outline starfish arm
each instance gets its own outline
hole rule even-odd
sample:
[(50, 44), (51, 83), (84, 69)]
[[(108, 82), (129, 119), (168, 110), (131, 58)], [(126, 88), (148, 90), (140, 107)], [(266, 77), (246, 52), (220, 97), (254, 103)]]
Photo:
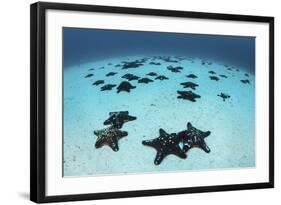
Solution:
[(94, 130), (94, 134), (97, 136), (99, 136), (102, 132), (102, 130)]
[(165, 156), (163, 152), (160, 152), (158, 151), (155, 158), (154, 163), (155, 165), (159, 165), (162, 161), (166, 155)]
[(165, 131), (164, 129), (160, 128), (159, 131), (159, 135), (162, 136), (167, 136), (168, 135)]
[(211, 133), (210, 131), (207, 131), (205, 132), (204, 133), (203, 139), (204, 138), (208, 137)]
[(119, 149), (118, 145), (118, 141), (115, 139), (113, 139), (109, 142), (108, 143), (109, 145), (113, 151), (117, 152)]
[(112, 117), (108, 118), (107, 120), (105, 120), (103, 124), (106, 125), (110, 125), (112, 120)]
[(98, 138), (96, 141), (95, 146), (96, 148), (100, 148), (104, 143), (105, 142), (104, 138)]
[(116, 137), (117, 141), (118, 140), (124, 137), (128, 136), (128, 132), (124, 131), (118, 130)]
[(144, 145), (155, 147), (156, 144), (155, 139), (150, 139), (152, 140), (143, 140), (142, 143)]
[(202, 143), (198, 146), (207, 153), (210, 153), (211, 150), (210, 149), (205, 142), (200, 142)]

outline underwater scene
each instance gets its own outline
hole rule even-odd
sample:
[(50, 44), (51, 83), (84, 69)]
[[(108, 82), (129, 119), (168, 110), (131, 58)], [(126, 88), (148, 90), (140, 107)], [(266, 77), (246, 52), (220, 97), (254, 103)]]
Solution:
[(255, 37), (158, 32), (75, 28), (65, 28), (63, 32), (63, 177), (70, 177), (133, 174), (231, 169), (238, 169), (255, 167)]

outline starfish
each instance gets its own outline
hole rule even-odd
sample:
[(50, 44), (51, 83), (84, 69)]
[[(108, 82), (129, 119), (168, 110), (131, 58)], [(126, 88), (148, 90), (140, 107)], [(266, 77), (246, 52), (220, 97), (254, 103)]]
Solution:
[(118, 73), (114, 72), (110, 72), (106, 74), (107, 77), (116, 75)]
[(198, 147), (205, 151), (207, 153), (211, 152), (210, 151), (210, 149), (207, 145), (204, 139), (210, 135), (212, 133), (209, 131), (204, 132), (192, 126), (192, 125), (189, 121), (187, 124), (187, 130), (182, 131), (177, 134), (182, 141), (183, 143), (183, 147), (182, 149), (185, 154), (188, 150), (189, 150), (194, 147)]
[(153, 76), (157, 76), (157, 73), (153, 72), (151, 72), (145, 75)]
[(138, 80), (140, 77), (137, 76), (129, 73), (126, 74), (121, 77), (124, 78), (130, 81), (134, 80)]
[(137, 118), (133, 116), (130, 116), (128, 111), (120, 111), (118, 112), (111, 112), (109, 113), (110, 117), (106, 120), (104, 121), (104, 125), (110, 125), (117, 129), (121, 129), (124, 123), (131, 121), (138, 119)]
[(161, 65), (161, 63), (154, 62), (150, 62), (149, 64), (154, 65)]
[(143, 83), (147, 84), (151, 82), (152, 82), (154, 81), (148, 78), (141, 78), (143, 79), (139, 79), (138, 82), (139, 83)]
[(89, 74), (84, 77), (87, 78), (94, 76), (93, 75), (95, 74)]
[(216, 74), (216, 72), (215, 72), (211, 70), (212, 71), (207, 72), (211, 74)]
[(111, 126), (104, 129), (99, 130), (95, 130), (94, 133), (97, 137), (96, 144), (95, 142), (95, 147), (98, 148), (102, 147), (103, 145), (107, 145), (111, 147), (112, 150), (116, 152), (117, 151), (119, 150), (118, 144), (118, 140), (128, 135), (129, 134), (125, 131), (120, 130), (116, 128), (113, 127), (115, 126)]
[(122, 65), (122, 69), (136, 68), (142, 66), (143, 64), (143, 60), (138, 60), (134, 61), (128, 62), (125, 61), (121, 63), (125, 63)]
[(193, 91), (178, 91), (176, 92), (180, 95), (176, 98), (180, 99), (183, 98), (181, 99), (189, 100), (193, 102), (196, 102), (196, 98), (201, 98), (201, 96), (197, 94), (192, 92)]
[(218, 76), (221, 76), (219, 77), (227, 78), (227, 76), (222, 74)]
[(186, 75), (187, 78), (194, 78), (192, 79), (197, 78), (199, 78), (197, 76), (193, 74)]
[(183, 83), (179, 83), (185, 87), (183, 88), (189, 88), (189, 87), (194, 90), (195, 90), (198, 85), (198, 84), (191, 82), (185, 82)]
[(167, 77), (163, 75), (159, 75), (159, 76), (154, 79), (157, 80), (162, 80), (160, 81), (164, 80), (168, 80), (170, 78), (167, 78)]
[(101, 91), (109, 90), (113, 90), (111, 89), (117, 85), (114, 84), (107, 84), (101, 87)]
[(157, 150), (157, 153), (154, 162), (155, 165), (159, 165), (166, 156), (170, 154), (173, 154), (183, 159), (184, 159), (187, 157), (186, 155), (181, 149), (179, 145), (180, 140), (181, 140), (177, 134), (175, 133), (170, 134), (166, 133), (163, 129), (159, 129), (159, 137), (154, 139), (141, 141), (143, 145), (151, 146)]
[(216, 76), (210, 76), (208, 77), (212, 80), (219, 81), (219, 78)]
[(220, 92), (222, 93), (220, 95), (216, 95), (222, 98), (224, 102), (226, 100), (224, 99), (230, 98), (230, 95)]
[(250, 84), (250, 82), (247, 78), (246, 80), (241, 80), (242, 83), (246, 84)]
[(121, 92), (122, 91), (130, 92), (130, 90), (135, 88), (137, 87), (132, 85), (128, 82), (126, 81), (122, 81), (124, 82), (121, 82), (117, 88), (117, 93)]
[(104, 84), (104, 80), (99, 80), (95, 81), (92, 85), (96, 85), (97, 86), (101, 84)]
[(175, 67), (171, 66), (169, 66), (166, 68), (172, 72), (176, 72), (174, 73), (181, 72), (180, 70), (181, 70), (184, 68), (180, 66)]

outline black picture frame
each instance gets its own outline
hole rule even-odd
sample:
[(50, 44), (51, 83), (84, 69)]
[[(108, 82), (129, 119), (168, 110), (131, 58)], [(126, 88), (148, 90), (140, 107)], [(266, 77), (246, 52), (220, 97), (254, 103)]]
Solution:
[[(102, 6), (75, 4), (55, 3), (39, 2), (31, 5), (30, 10), (30, 89), (30, 199), (35, 202), (39, 203), (68, 201), (85, 200), (91, 200), (115, 198), (161, 195), (180, 194), (203, 192), (226, 191), (251, 189), (274, 188), (274, 17), (257, 16), (209, 13), (151, 9)], [(46, 156), (45, 151), (46, 130), (45, 126), (46, 108), (46, 83), (45, 78), (46, 70), (45, 66), (46, 62), (45, 55), (45, 41), (46, 11), (47, 9), (74, 11), (131, 14), (157, 16), (163, 16), (202, 19), (211, 19), (237, 21), (258, 22), (267, 23), (269, 26), (269, 114), (269, 182), (232, 185), (210, 186), (187, 188), (178, 188), (151, 190), (130, 191), (122, 192), (95, 193), (52, 196), (46, 196), (46, 192), (45, 188), (46, 184), (45, 178), (46, 174), (45, 163)]]

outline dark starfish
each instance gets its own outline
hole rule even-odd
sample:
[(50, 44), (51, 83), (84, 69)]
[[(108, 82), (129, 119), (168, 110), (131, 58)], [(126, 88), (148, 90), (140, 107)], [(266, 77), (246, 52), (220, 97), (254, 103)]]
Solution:
[(124, 75), (123, 74), (122, 78), (126, 78), (127, 80), (127, 78), (135, 75), (128, 73)]
[(185, 87), (183, 88), (190, 88), (194, 90), (195, 90), (198, 85), (198, 84), (191, 82), (186, 82), (182, 83), (179, 83)]
[(205, 138), (209, 136), (211, 133), (210, 131), (204, 132), (192, 126), (192, 125), (189, 121), (187, 124), (187, 130), (182, 131), (178, 133), (179, 138), (181, 139), (183, 143), (183, 147), (182, 149), (184, 153), (185, 153), (189, 150), (194, 147), (198, 147), (205, 151), (207, 153), (211, 152), (210, 151), (210, 149), (207, 145), (205, 141)]
[(104, 125), (110, 125), (114, 127), (114, 128), (121, 129), (124, 123), (138, 119), (136, 118), (138, 117), (130, 116), (128, 111), (120, 111), (118, 112), (110, 112), (109, 115), (110, 117), (106, 120), (104, 121)]
[(122, 78), (124, 78), (130, 81), (135, 80), (137, 80), (141, 77), (136, 76), (132, 74), (129, 73), (122, 76)]
[(245, 84), (250, 84), (250, 81), (247, 79), (243, 80), (240, 81)]
[(101, 91), (109, 90), (113, 90), (111, 89), (117, 85), (114, 84), (107, 84), (101, 87)]
[(193, 91), (178, 91), (176, 92), (180, 95), (176, 98), (181, 99), (183, 99), (193, 101), (191, 102), (196, 102), (196, 98), (201, 98), (201, 96), (197, 94), (192, 92)]
[(229, 78), (225, 75), (222, 74), (218, 76), (225, 78)]
[(140, 60), (142, 61), (137, 60), (135, 61), (128, 62), (124, 61), (123, 60), (124, 65), (123, 63), (122, 69), (136, 68), (142, 66), (144, 61)]
[(84, 77), (87, 78), (89, 78), (95, 75), (93, 74), (88, 74)]
[(138, 80), (138, 83), (143, 83), (147, 84), (151, 82), (152, 82), (154, 81), (148, 78), (142, 78)]
[(101, 84), (104, 84), (104, 80), (99, 80), (95, 81), (92, 85), (96, 85), (97, 86)]
[(222, 93), (220, 95), (216, 95), (222, 98), (224, 102), (227, 98), (230, 98), (230, 95), (220, 92)]
[(160, 81), (164, 80), (168, 80), (169, 78), (163, 75), (159, 75), (159, 76), (154, 79), (157, 80), (162, 80)]
[(137, 87), (132, 85), (128, 82), (126, 81), (122, 81), (124, 82), (121, 82), (117, 88), (117, 93), (121, 92), (122, 91), (130, 92), (131, 89), (135, 89)]
[(216, 74), (216, 72), (212, 71), (207, 72), (211, 74)]
[(177, 72), (175, 73), (180, 72), (182, 71), (179, 71), (183, 69), (183, 67), (179, 66), (175, 67), (171, 66), (169, 66), (166, 68), (172, 72)]
[(199, 78), (197, 76), (193, 74), (186, 75), (187, 78), (194, 78), (192, 79), (197, 78)]
[(159, 129), (159, 137), (154, 139), (141, 141), (143, 145), (151, 146), (157, 150), (157, 153), (154, 162), (155, 165), (159, 165), (166, 156), (170, 154), (173, 154), (183, 159), (184, 159), (187, 157), (186, 155), (181, 149), (179, 145), (180, 140), (181, 140), (177, 134), (175, 133), (167, 134), (163, 129)]
[(219, 78), (216, 76), (210, 76), (208, 77), (212, 80), (219, 81)]
[(116, 75), (118, 73), (116, 72), (110, 72), (106, 74), (107, 77)]
[(157, 76), (157, 73), (153, 72), (151, 72), (145, 75), (153, 76)]
[(151, 62), (148, 64), (153, 65), (161, 65), (161, 63)]
[(96, 144), (95, 142), (95, 147), (98, 148), (102, 147), (103, 145), (107, 145), (111, 147), (112, 150), (116, 152), (117, 151), (119, 150), (118, 144), (118, 140), (128, 135), (129, 134), (125, 131), (123, 131), (113, 127), (114, 126), (110, 126), (107, 128), (99, 130), (95, 130), (94, 133), (97, 137)]

